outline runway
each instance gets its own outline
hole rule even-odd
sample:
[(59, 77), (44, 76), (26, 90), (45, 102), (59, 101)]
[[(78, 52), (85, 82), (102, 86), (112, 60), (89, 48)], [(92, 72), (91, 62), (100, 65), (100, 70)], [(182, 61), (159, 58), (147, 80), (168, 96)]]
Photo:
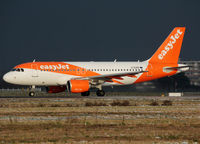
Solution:
[(83, 98), (88, 99), (119, 99), (123, 100), (130, 99), (139, 99), (137, 100), (142, 99), (142, 100), (147, 99), (160, 99), (164, 100), (169, 99), (183, 99), (181, 100), (188, 99), (200, 99), (200, 95), (190, 96), (173, 97), (165, 96), (164, 97), (160, 96), (143, 96), (145, 95), (140, 96), (128, 95), (130, 96), (124, 95), (120, 95), (122, 96), (117, 95), (115, 96), (111, 95), (107, 95), (103, 97), (99, 97), (94, 95), (85, 97), (78, 95), (65, 96), (63, 95), (37, 95), (33, 97), (28, 96), (24, 95), (10, 95), (12, 96), (7, 95), (5, 96), (1, 95), (0, 98), (0, 99), (7, 98), (18, 98), (35, 99), (39, 98), (50, 99), (60, 98), (63, 99), (72, 99), (70, 98), (79, 99), (85, 99)]
[[(65, 93), (59, 95), (57, 94), (49, 94), (41, 93), (33, 97), (27, 96), (27, 93), (22, 94), (18, 93), (6, 93), (0, 93), (0, 114), (1, 136), (2, 141), (8, 143), (15, 140), (19, 143), (26, 140), (27, 141), (32, 137), (36, 142), (44, 140), (39, 136), (44, 136), (53, 141), (59, 142), (61, 138), (66, 138), (68, 143), (72, 143), (81, 139), (90, 141), (95, 143), (97, 139), (103, 143), (107, 142), (112, 143), (114, 138), (121, 141), (129, 143), (137, 141), (140, 143), (149, 142), (147, 143), (162, 142), (182, 142), (188, 139), (195, 141), (200, 139), (200, 111), (200, 96), (167, 97), (156, 96), (116, 95), (107, 95), (104, 97), (98, 97), (94, 95), (87, 97), (82, 97), (78, 95), (65, 96)], [(171, 105), (163, 104), (170, 101)], [(25, 139), (22, 135), (26, 135)], [(9, 134), (9, 139), (6, 138)], [(37, 137), (34, 135), (40, 135)]]

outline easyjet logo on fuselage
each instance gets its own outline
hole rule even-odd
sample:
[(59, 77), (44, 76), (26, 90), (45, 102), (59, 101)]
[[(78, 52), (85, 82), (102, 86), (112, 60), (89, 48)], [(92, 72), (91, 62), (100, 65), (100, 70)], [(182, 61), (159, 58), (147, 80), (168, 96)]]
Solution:
[(158, 59), (161, 60), (163, 59), (168, 52), (169, 51), (173, 49), (175, 42), (176, 44), (177, 39), (179, 39), (179, 38), (183, 32), (182, 31), (181, 32), (179, 28), (176, 33), (177, 34), (175, 34), (171, 36), (169, 41), (165, 47), (164, 50), (163, 49), (159, 55), (158, 54)]
[(61, 69), (69, 69), (69, 65), (64, 65), (58, 64), (56, 65), (40, 65), (40, 69), (54, 69), (52, 70)]

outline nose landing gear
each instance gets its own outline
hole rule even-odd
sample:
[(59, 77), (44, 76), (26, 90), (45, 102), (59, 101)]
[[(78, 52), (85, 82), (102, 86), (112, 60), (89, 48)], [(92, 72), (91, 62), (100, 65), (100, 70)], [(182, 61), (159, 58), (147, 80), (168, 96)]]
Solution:
[(31, 86), (31, 91), (30, 89), (29, 95), (30, 97), (34, 97), (35, 95), (35, 91), (34, 93), (35, 89), (35, 85)]
[(31, 91), (30, 90), (29, 95), (30, 97), (34, 97), (35, 96), (35, 92)]

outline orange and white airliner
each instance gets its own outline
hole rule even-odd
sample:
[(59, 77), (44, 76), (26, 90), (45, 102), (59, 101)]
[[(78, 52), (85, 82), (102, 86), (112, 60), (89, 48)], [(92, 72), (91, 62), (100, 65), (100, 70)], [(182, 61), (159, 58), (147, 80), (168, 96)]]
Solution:
[(32, 86), (32, 90), (29, 93), (30, 97), (35, 95), (34, 88), (36, 86), (46, 86), (49, 93), (55, 93), (62, 92), (66, 90), (73, 93), (81, 93), (82, 96), (89, 96), (91, 88), (97, 88), (96, 96), (104, 96), (105, 92), (102, 90), (102, 86), (121, 85), (128, 85), (152, 80), (164, 77), (169, 76), (182, 72), (186, 71), (190, 68), (186, 65), (182, 64), (178, 64), (178, 61), (182, 43), (185, 31), (185, 27), (176, 27), (162, 44), (150, 59), (142, 62), (102, 62), (35, 62), (35, 61), (18, 65), (13, 68), (10, 72), (6, 73), (3, 77), (4, 80), (9, 83), (21, 85), (28, 85)]

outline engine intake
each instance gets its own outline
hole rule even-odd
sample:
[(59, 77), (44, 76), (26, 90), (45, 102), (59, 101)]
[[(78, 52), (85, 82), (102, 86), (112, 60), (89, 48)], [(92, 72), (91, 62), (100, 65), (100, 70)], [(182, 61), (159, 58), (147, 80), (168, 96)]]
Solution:
[(90, 87), (89, 81), (87, 80), (71, 80), (67, 82), (67, 86), (69, 91), (73, 93), (80, 93), (88, 91)]

